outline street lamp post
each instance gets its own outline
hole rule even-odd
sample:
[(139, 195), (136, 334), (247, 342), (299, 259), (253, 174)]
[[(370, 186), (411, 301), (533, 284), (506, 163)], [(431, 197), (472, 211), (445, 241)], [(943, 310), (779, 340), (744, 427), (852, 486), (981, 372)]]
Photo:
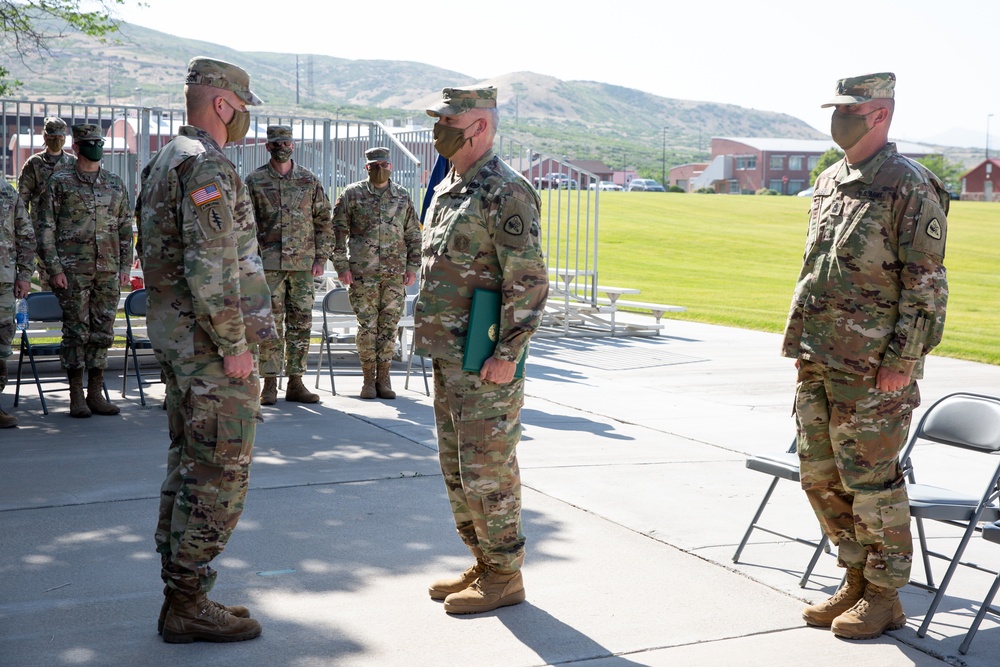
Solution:
[(134, 90), (138, 98), (138, 105), (141, 109), (142, 105), (142, 88), (137, 86)]
[(990, 119), (994, 114), (988, 114), (987, 117), (986, 143), (985, 153), (985, 157), (988, 161), (989, 157), (990, 130)]

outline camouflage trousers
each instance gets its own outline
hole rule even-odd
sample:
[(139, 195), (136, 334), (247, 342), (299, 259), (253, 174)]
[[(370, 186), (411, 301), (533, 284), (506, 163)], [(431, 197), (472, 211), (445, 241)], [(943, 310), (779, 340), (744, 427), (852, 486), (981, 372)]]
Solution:
[(912, 553), (909, 507), (904, 478), (898, 458), (907, 437), (912, 412), (920, 403), (919, 391), (915, 381), (897, 392), (883, 392), (875, 389), (875, 377), (842, 372), (814, 362), (800, 361), (795, 403), (801, 484), (825, 533), (837, 547), (840, 567), (863, 569), (867, 581), (883, 587), (900, 588), (909, 582)]
[(66, 272), (67, 288), (54, 290), (63, 311), (61, 358), (63, 369), (76, 369), (105, 368), (107, 364), (107, 353), (114, 340), (114, 327), (120, 294), (120, 286), (117, 272), (101, 272), (94, 274)]
[(394, 355), (398, 324), (405, 307), (405, 288), (403, 284), (402, 276), (388, 278), (374, 279), (357, 279), (349, 288), (349, 297), (359, 325), (356, 342), (360, 363), (365, 364), (391, 361)]
[(0, 283), (0, 393), (4, 390), (8, 381), (7, 360), (12, 354), (12, 341), (17, 333), (14, 321), (15, 300), (13, 283)]
[(261, 420), (259, 402), (260, 383), (256, 372), (245, 379), (232, 379), (224, 376), (221, 356), (213, 355), (171, 361), (158, 354), (166, 384), (167, 411), (170, 440), (166, 478), (161, 488), (158, 522), (154, 538), (161, 561), (161, 577), (168, 586), (187, 593), (212, 590), (217, 574), (210, 564), (223, 550), (236, 526), (244, 507), (257, 422)]
[(476, 374), (463, 371), (459, 362), (434, 359), (433, 364), (434, 386), (434, 408), (441, 468), (458, 533), (467, 546), (480, 548), (488, 562), (505, 571), (518, 570), (523, 562), (525, 540), (521, 526), (521, 489), (516, 447), (521, 435), (520, 410), (523, 403), (523, 379), (516, 379), (506, 385), (484, 384)]
[(315, 299), (313, 278), (310, 271), (290, 271), (268, 270), (265, 274), (271, 296), (271, 307), (277, 331), (277, 338), (262, 342), (260, 348), (260, 361), (261, 375), (268, 377), (279, 377), (284, 370), (287, 375), (304, 375), (307, 369), (308, 356), (312, 323), (312, 310)]

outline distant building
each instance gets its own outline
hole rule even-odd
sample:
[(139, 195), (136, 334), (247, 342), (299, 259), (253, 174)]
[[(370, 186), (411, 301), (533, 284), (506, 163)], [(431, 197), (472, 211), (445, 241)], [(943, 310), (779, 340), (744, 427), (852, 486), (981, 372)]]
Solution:
[[(837, 145), (831, 140), (813, 140), (770, 138), (736, 138), (714, 137), (711, 146), (712, 160), (699, 175), (691, 177), (688, 192), (708, 187), (725, 194), (751, 194), (762, 188), (770, 189), (780, 194), (793, 195), (809, 187), (809, 175), (818, 163), (821, 155)], [(903, 154), (912, 158), (922, 157), (934, 153), (933, 149), (920, 144), (897, 142), (897, 149)]]
[(703, 173), (709, 163), (688, 163), (671, 168), (668, 177), (668, 183), (664, 184), (666, 186), (674, 186), (682, 188), (686, 192), (692, 192), (691, 183)]
[(962, 175), (961, 180), (961, 199), (977, 201), (1000, 201), (1000, 188), (997, 184), (1000, 180), (1000, 159), (990, 158), (985, 160)]

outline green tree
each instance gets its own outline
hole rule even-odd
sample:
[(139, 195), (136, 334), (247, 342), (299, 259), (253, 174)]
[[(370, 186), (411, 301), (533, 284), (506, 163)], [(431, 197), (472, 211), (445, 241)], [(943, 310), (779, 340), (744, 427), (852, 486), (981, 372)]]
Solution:
[(844, 152), (836, 148), (831, 148), (821, 155), (816, 167), (811, 170), (809, 184), (814, 185), (817, 178), (826, 168), (840, 160), (845, 156)]
[(934, 173), (938, 178), (942, 180), (949, 191), (957, 190), (960, 184), (961, 176), (965, 170), (963, 165), (959, 163), (950, 161), (940, 154), (933, 154), (924, 157), (918, 158), (917, 161)]
[[(115, 6), (126, 4), (124, 0), (5, 0), (0, 0), (0, 52), (9, 57), (17, 56), (24, 63), (26, 58), (48, 53), (50, 43), (72, 29), (102, 39), (118, 31), (121, 22), (115, 15)], [(23, 84), (20, 80), (9, 79), (10, 71), (0, 64), (0, 96), (9, 95)], [(94, 6), (93, 11), (83, 11), (82, 5)]]

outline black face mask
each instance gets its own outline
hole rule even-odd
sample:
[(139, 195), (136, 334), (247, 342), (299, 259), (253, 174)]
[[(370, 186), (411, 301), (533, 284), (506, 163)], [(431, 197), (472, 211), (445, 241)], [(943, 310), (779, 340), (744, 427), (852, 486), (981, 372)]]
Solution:
[(78, 153), (89, 160), (96, 162), (102, 161), (103, 153), (103, 142), (91, 141), (77, 143), (76, 149)]

